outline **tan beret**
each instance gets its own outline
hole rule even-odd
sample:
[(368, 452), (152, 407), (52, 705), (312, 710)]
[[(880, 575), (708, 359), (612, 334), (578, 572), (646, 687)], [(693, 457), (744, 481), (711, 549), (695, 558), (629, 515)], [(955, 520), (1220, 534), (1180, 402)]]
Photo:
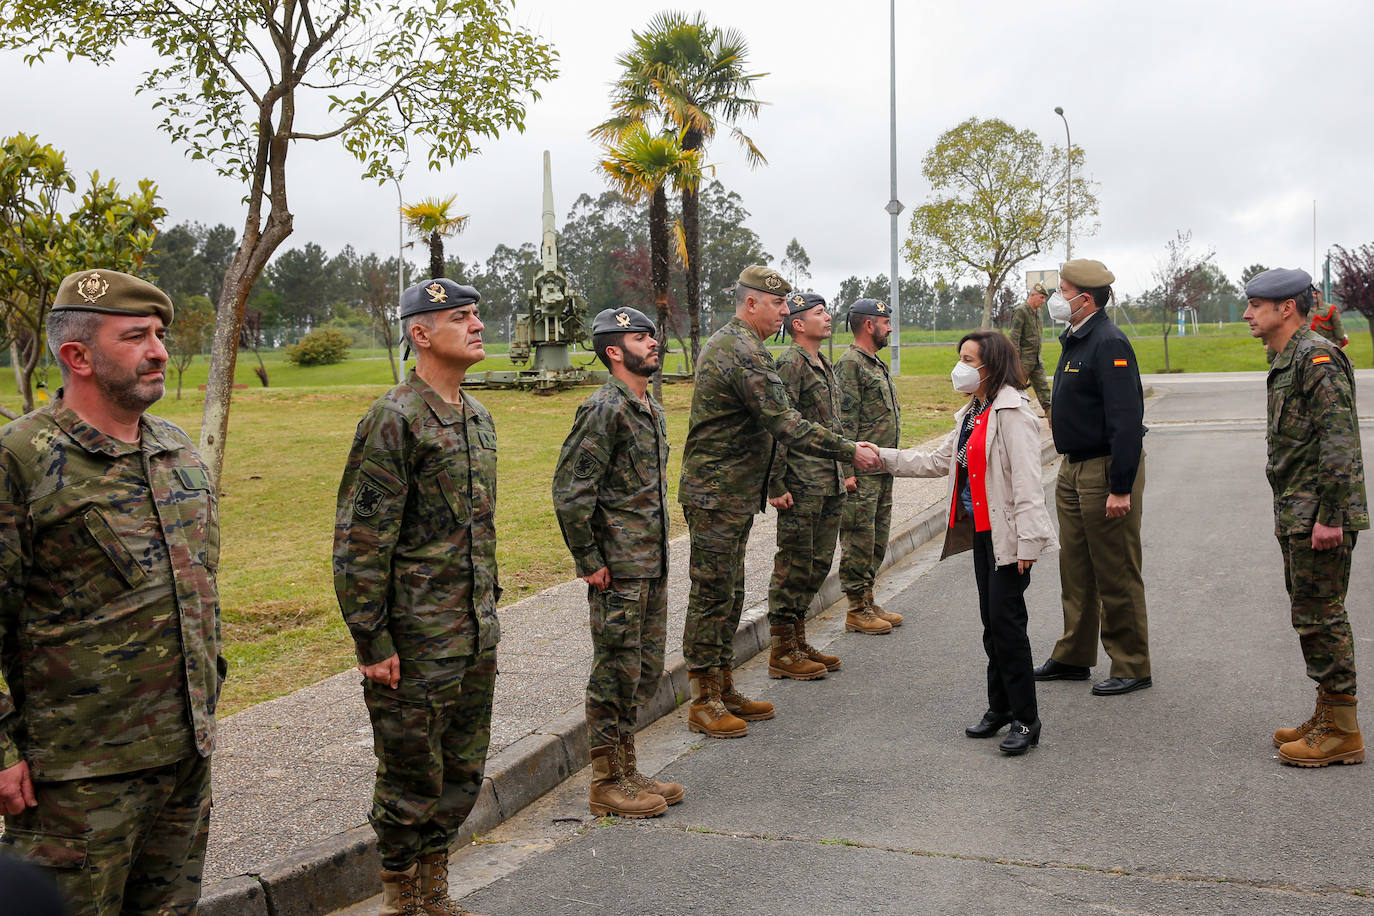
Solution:
[(791, 290), (791, 286), (773, 269), (758, 264), (744, 269), (739, 276), (738, 284), (764, 293), (782, 296), (787, 295)]
[(173, 304), (167, 295), (151, 283), (132, 275), (104, 269), (91, 269), (70, 274), (60, 283), (51, 311), (75, 310), (117, 315), (144, 316), (159, 315), (165, 327), (171, 325), (174, 315)]
[(1101, 261), (1089, 259), (1076, 259), (1065, 262), (1060, 269), (1059, 276), (1080, 290), (1111, 286), (1115, 279), (1114, 275)]

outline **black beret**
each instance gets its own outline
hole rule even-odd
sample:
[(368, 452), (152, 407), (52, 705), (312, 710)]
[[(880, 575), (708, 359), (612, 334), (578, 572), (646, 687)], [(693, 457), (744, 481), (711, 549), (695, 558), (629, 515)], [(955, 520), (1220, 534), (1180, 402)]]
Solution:
[(401, 295), (400, 315), (402, 319), (416, 314), (473, 305), (480, 300), (480, 293), (473, 287), (459, 284), (446, 278), (439, 278), (409, 287)]
[(847, 313), (851, 315), (868, 315), (882, 317), (891, 317), (891, 310), (885, 302), (870, 298), (861, 298), (852, 303)]
[(615, 309), (605, 309), (595, 316), (592, 326), (592, 336), (610, 334), (646, 332), (653, 335), (656, 330), (655, 323), (639, 310), (629, 307)]
[(1312, 277), (1303, 269), (1292, 269), (1274, 268), (1262, 272), (1252, 277), (1245, 287), (1245, 297), (1281, 301), (1297, 296), (1312, 287)]
[(142, 316), (159, 315), (165, 327), (171, 325), (174, 315), (173, 305), (169, 297), (156, 286), (136, 276), (111, 270), (96, 269), (76, 272), (63, 279), (54, 298), (51, 311), (74, 310), (116, 315)]
[(818, 306), (824, 307), (826, 303), (824, 298), (815, 292), (793, 292), (786, 297), (789, 310), (789, 317), (795, 316)]

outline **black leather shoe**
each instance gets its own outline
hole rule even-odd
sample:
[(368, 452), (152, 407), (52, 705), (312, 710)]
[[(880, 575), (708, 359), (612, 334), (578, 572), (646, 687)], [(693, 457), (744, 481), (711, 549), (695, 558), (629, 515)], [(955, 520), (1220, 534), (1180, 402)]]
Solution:
[(980, 722), (965, 729), (966, 736), (973, 738), (993, 738), (1002, 727), (1013, 721), (1012, 717), (1008, 714), (995, 712), (989, 710), (984, 713)]
[(1110, 677), (1093, 685), (1091, 693), (1098, 696), (1110, 696), (1123, 694), (1142, 689), (1146, 689), (1152, 687), (1152, 678), (1148, 676), (1140, 678), (1124, 678)]
[(1034, 668), (1033, 673), (1034, 679), (1038, 681), (1059, 680), (1088, 680), (1091, 674), (1090, 668), (1082, 666), (1070, 665), (1059, 662), (1051, 657), (1041, 665)]
[(1014, 720), (1007, 735), (999, 744), (999, 749), (1010, 756), (1022, 755), (1032, 746), (1038, 745), (1041, 728), (1039, 719), (1029, 724)]

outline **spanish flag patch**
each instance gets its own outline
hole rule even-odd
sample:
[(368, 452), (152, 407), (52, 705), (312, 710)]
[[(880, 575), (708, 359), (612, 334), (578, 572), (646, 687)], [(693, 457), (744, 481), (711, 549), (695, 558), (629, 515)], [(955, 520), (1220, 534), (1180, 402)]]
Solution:
[(1122, 358), (1114, 359), (1114, 367), (1126, 367), (1128, 363), (1127, 359)]
[(1331, 358), (1330, 354), (1321, 354), (1313, 357), (1312, 362), (1314, 364), (1321, 364), (1329, 362)]

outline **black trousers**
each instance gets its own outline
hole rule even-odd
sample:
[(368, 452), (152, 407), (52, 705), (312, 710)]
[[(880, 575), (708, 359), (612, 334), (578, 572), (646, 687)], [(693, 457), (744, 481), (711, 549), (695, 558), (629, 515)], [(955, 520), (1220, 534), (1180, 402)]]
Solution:
[(1020, 574), (1016, 563), (997, 567), (990, 531), (974, 533), (974, 565), (983, 631), (983, 644), (988, 658), (987, 689), (989, 711), (1009, 714), (1018, 721), (1029, 724), (1038, 720), (1038, 713), (1031, 650), (1027, 633), (1028, 615), (1023, 595), (1029, 583), (1030, 571)]

